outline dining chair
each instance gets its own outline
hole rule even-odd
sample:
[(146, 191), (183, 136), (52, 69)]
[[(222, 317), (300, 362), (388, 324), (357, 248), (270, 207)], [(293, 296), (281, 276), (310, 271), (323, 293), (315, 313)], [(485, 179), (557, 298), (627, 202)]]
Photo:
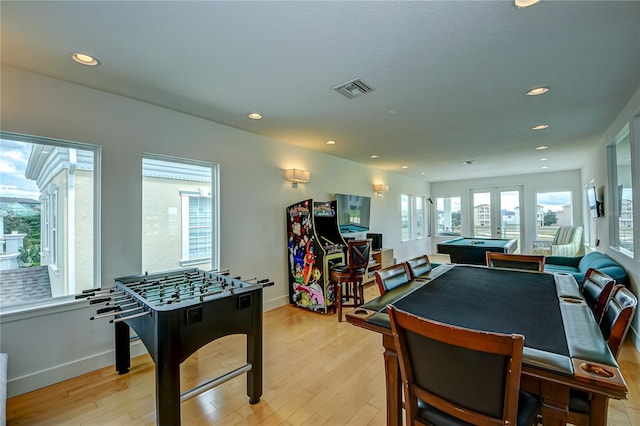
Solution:
[[(600, 322), (600, 328), (602, 333), (613, 356), (617, 359), (622, 344), (631, 324), (638, 302), (634, 294), (622, 285), (617, 285), (613, 289), (605, 307), (604, 313)], [(570, 394), (569, 411), (567, 417), (567, 422), (579, 426), (586, 426), (590, 424), (590, 406), (591, 396), (589, 392), (577, 390), (571, 390)]]
[(406, 261), (411, 280), (418, 279), (429, 279), (429, 274), (433, 268), (427, 255), (421, 255)]
[(381, 296), (391, 289), (407, 284), (411, 280), (410, 273), (405, 262), (400, 264), (396, 264), (380, 270), (375, 271), (375, 279)]
[(606, 306), (613, 289), (616, 283), (614, 279), (608, 275), (594, 268), (589, 268), (586, 273), (584, 280), (581, 286), (581, 291), (587, 303), (591, 309), (597, 322), (600, 323)]
[(502, 268), (516, 269), (543, 272), (544, 268), (545, 257), (540, 255), (533, 255), (511, 254), (486, 251), (486, 265), (491, 268), (497, 267)]
[(520, 390), (520, 379), (522, 363), (524, 336), (516, 334), (502, 334), (463, 328), (428, 320), (397, 309), (389, 304), (387, 309), (399, 362), (405, 400), (406, 425), (515, 425), (532, 425), (540, 404), (538, 398)]
[(364, 303), (364, 281), (367, 274), (367, 269), (370, 261), (371, 249), (371, 240), (366, 239), (364, 240), (350, 240), (347, 244), (347, 263), (339, 263), (331, 267), (331, 280), (333, 281), (336, 291), (336, 301), (338, 317), (339, 322), (342, 322), (342, 311), (343, 307), (357, 307)]

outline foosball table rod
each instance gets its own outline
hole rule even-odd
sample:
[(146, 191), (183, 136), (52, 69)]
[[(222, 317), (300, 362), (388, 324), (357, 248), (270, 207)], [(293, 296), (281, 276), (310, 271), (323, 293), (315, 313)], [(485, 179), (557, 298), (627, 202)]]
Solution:
[(151, 311), (146, 311), (137, 314), (129, 315), (131, 316), (122, 317), (110, 320), (109, 323), (116, 323), (126, 321), (135, 318), (151, 314)]
[(189, 390), (181, 393), (180, 398), (181, 402), (185, 401), (194, 397), (213, 388), (230, 380), (240, 375), (249, 372), (252, 368), (251, 362), (246, 364), (218, 377), (208, 381)]

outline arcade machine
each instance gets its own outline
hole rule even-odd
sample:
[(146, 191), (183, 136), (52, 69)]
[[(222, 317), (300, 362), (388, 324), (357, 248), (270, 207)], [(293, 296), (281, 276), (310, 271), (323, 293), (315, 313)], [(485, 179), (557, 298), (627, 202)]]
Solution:
[(295, 304), (299, 307), (322, 313), (327, 313), (329, 309), (334, 307), (335, 297), (330, 275), (331, 266), (338, 263), (346, 262), (346, 245), (339, 231), (336, 212), (337, 201), (318, 202), (308, 199), (292, 205), (286, 208), (287, 220), (287, 225), (289, 277), (289, 289), (290, 303)]

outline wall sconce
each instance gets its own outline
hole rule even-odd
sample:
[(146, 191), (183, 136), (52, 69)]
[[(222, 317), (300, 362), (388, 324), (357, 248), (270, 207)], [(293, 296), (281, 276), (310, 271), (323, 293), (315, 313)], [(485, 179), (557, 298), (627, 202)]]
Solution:
[(297, 169), (285, 169), (285, 175), (286, 179), (292, 182), (292, 187), (297, 188), (299, 182), (305, 183), (310, 181), (310, 172), (308, 171)]
[(380, 184), (375, 184), (373, 185), (374, 191), (378, 197), (384, 196), (382, 195), (390, 190), (388, 185)]

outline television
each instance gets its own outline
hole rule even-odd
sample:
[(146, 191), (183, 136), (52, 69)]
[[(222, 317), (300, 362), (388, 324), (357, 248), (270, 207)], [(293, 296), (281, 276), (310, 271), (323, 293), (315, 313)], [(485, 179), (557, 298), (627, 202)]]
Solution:
[(364, 196), (341, 194), (336, 193), (335, 196), (337, 203), (337, 214), (339, 229), (341, 233), (359, 232), (368, 231), (370, 228), (370, 212), (371, 198)]
[(603, 207), (602, 202), (598, 200), (596, 188), (594, 184), (590, 184), (587, 188), (587, 198), (590, 211), (592, 217), (600, 217), (604, 216)]
[(598, 217), (598, 214), (596, 190), (595, 186), (589, 186), (587, 189), (587, 195), (589, 208), (591, 212), (591, 216), (594, 217)]

